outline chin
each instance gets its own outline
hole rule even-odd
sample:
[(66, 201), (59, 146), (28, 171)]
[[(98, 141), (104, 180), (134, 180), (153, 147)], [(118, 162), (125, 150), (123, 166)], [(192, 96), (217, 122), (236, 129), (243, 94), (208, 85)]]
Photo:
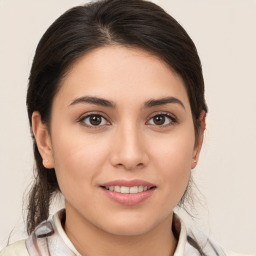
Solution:
[(124, 218), (116, 219), (107, 223), (105, 221), (104, 225), (105, 224), (103, 228), (105, 232), (120, 236), (137, 236), (142, 235), (148, 233), (156, 228), (164, 220), (157, 220), (143, 216), (142, 218)]
[(107, 230), (106, 230), (107, 232), (113, 234), (111, 235), (122, 236), (139, 236), (148, 233), (151, 229), (151, 227), (147, 227), (143, 226), (143, 227), (136, 225), (121, 225), (117, 226), (113, 226)]

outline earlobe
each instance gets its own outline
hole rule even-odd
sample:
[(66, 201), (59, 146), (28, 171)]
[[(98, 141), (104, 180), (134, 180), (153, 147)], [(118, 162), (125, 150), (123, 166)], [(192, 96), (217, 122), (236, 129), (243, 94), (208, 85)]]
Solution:
[(43, 164), (45, 168), (50, 169), (54, 168), (54, 162), (53, 158), (52, 145), (50, 135), (47, 126), (42, 122), (40, 113), (36, 111), (32, 113), (32, 129), (36, 142), (39, 151), (42, 158)]
[(197, 139), (193, 153), (193, 155), (191, 167), (193, 170), (196, 167), (199, 157), (202, 146), (203, 141), (204, 137), (204, 133), (206, 126), (206, 112), (204, 111), (202, 111), (199, 118), (200, 124), (200, 126)]

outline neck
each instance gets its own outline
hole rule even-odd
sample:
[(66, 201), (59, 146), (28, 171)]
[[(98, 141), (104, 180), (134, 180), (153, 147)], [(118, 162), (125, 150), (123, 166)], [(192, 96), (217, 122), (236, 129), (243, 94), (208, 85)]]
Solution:
[(94, 255), (101, 256), (113, 255), (128, 256), (139, 256), (143, 255), (152, 256), (168, 256), (173, 255), (177, 244), (177, 242), (172, 232), (172, 223), (173, 215), (171, 214), (158, 225), (148, 232), (138, 235), (131, 236), (123, 235), (117, 235), (109, 233), (97, 227), (79, 215), (75, 218), (71, 212), (67, 210), (66, 215), (66, 220), (64, 226), (65, 232), (77, 250), (84, 256), (90, 256)]

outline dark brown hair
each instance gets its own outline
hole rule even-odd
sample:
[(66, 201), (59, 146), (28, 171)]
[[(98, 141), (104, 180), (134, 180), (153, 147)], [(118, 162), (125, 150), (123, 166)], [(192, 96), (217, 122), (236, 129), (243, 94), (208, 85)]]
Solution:
[[(33, 111), (39, 111), (43, 122), (48, 125), (50, 121), (53, 98), (58, 91), (61, 80), (74, 62), (88, 52), (99, 47), (116, 44), (143, 49), (157, 56), (168, 64), (175, 72), (181, 76), (184, 82), (190, 102), (196, 137), (200, 128), (199, 116), (203, 109), (207, 113), (204, 95), (204, 82), (202, 74), (201, 63), (195, 45), (180, 24), (160, 7), (150, 2), (139, 0), (106, 0), (87, 4), (70, 9), (61, 16), (50, 26), (41, 39), (37, 47), (31, 70), (27, 95), (27, 106), (29, 121), (32, 126), (31, 119)], [(27, 222), (27, 230), (30, 234), (37, 225), (48, 217), (50, 204), (53, 197), (59, 189), (54, 169), (46, 169), (42, 163), (42, 159), (32, 133), (34, 146), (35, 168), (35, 180), (29, 195)]]

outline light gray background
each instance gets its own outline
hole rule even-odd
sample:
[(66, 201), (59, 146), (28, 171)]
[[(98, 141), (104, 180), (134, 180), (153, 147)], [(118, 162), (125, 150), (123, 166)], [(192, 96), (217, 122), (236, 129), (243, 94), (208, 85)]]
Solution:
[[(167, 0), (155, 1), (162, 6), (181, 23), (195, 42), (202, 61), (206, 87), (206, 96), (209, 108), (204, 146), (199, 165), (194, 172), (195, 179), (202, 194), (201, 199), (201, 204), (197, 206), (195, 224), (212, 236), (225, 247), (238, 252), (251, 253), (256, 253), (256, 166), (256, 102), (255, 98), (256, 94), (256, 0), (181, 0), (177, 1)], [(27, 81), (32, 60), (37, 43), (46, 29), (58, 16), (70, 7), (86, 2), (75, 0), (0, 0), (0, 248), (4, 246), (12, 229), (11, 241), (24, 237), (22, 201), (23, 193), (31, 181), (33, 160), (30, 136), (25, 104)]]

